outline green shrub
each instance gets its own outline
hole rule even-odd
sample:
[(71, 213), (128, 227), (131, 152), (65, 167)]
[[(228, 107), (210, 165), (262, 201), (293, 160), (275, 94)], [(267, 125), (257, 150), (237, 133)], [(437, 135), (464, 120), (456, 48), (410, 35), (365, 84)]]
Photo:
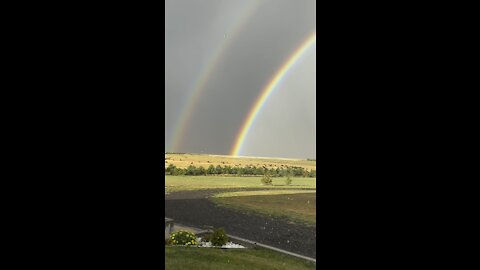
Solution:
[(228, 241), (229, 240), (223, 228), (219, 228), (219, 229), (214, 230), (210, 238), (210, 242), (211, 242), (213, 246), (221, 246), (225, 245)]
[(171, 233), (170, 237), (172, 244), (177, 245), (184, 245), (188, 246), (193, 245), (197, 245), (197, 239), (195, 235), (195, 234), (185, 231), (179, 231), (177, 232)]
[(287, 176), (286, 180), (285, 181), (286, 185), (290, 185), (292, 182), (292, 180), (290, 176)]
[(173, 175), (174, 172), (176, 168), (176, 166), (172, 164), (169, 164), (169, 165), (166, 170), (165, 173), (168, 174)]
[(261, 180), (262, 184), (267, 185), (272, 185), (273, 182), (271, 178), (268, 174), (265, 174), (264, 177), (263, 176)]

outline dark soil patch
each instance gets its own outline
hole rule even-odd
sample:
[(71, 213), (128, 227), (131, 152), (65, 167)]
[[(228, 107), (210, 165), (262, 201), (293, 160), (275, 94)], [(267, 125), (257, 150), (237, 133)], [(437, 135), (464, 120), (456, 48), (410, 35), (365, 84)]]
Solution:
[[(272, 246), (306, 256), (316, 258), (316, 227), (309, 227), (298, 224), (294, 224), (285, 219), (276, 217), (268, 217), (249, 213), (245, 213), (222, 207), (217, 206), (206, 198), (215, 193), (235, 190), (229, 189), (227, 190), (207, 190), (178, 192), (165, 195), (165, 216), (174, 219), (174, 221), (184, 225), (205, 229), (209, 229), (222, 227), (229, 234)], [(250, 190), (263, 190), (261, 189), (238, 189), (243, 191)]]

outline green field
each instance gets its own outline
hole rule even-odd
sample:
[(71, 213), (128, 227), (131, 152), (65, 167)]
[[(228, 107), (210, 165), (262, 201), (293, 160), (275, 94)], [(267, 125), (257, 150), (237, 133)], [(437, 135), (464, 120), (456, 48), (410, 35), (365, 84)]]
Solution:
[(226, 207), (249, 212), (249, 211), (269, 216), (275, 216), (284, 217), (294, 222), (300, 223), (312, 226), (316, 226), (316, 195), (315, 191), (304, 193), (307, 191), (275, 190), (270, 191), (260, 191), (238, 192), (220, 193), (210, 199), (217, 204)]
[(165, 251), (166, 269), (171, 270), (183, 270), (187, 269), (210, 270), (222, 270), (226, 269), (233, 270), (256, 270), (279, 269), (292, 270), (315, 269), (315, 264), (310, 262), (287, 255), (265, 249), (258, 248), (250, 249), (219, 249), (205, 248), (183, 247), (166, 247)]
[(165, 176), (165, 189), (167, 193), (178, 191), (190, 190), (213, 189), (257, 188), (276, 189), (293, 189), (312, 188), (316, 188), (316, 178), (292, 178), (292, 184), (287, 186), (285, 183), (285, 178), (272, 178), (273, 182), (273, 186), (265, 186), (260, 182), (261, 177), (238, 177), (230, 176), (232, 177), (212, 176)]

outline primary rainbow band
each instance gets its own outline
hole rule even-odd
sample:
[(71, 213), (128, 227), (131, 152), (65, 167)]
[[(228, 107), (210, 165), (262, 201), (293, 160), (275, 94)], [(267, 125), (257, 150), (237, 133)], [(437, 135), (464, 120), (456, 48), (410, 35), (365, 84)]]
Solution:
[(179, 147), (183, 140), (187, 128), (190, 124), (195, 107), (196, 104), (200, 96), (205, 90), (206, 85), (227, 48), (230, 46), (235, 36), (259, 7), (262, 1), (254, 1), (253, 4), (249, 4), (233, 22), (227, 37), (221, 42), (212, 55), (200, 74), (195, 81), (187, 99), (186, 103), (183, 107), (176, 125), (173, 131), (171, 147), (170, 147), (169, 151), (179, 151)]
[(246, 138), (260, 111), (266, 102), (269, 96), (270, 96), (287, 73), (299, 60), (308, 49), (316, 43), (316, 32), (314, 32), (301, 44), (281, 67), (278, 71), (261, 92), (261, 95), (257, 99), (250, 111), (242, 126), (233, 146), (230, 155), (235, 156), (239, 156), (241, 150)]

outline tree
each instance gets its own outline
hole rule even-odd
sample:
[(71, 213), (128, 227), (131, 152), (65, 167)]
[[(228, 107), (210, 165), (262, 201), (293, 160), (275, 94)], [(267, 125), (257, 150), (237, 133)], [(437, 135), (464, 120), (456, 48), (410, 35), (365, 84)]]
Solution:
[(219, 165), (217, 165), (215, 171), (216, 174), (218, 175), (223, 173), (223, 168)]
[(175, 168), (173, 172), (174, 177), (175, 176), (180, 175), (185, 175), (185, 170), (180, 168)]
[(212, 175), (215, 174), (215, 167), (212, 165), (210, 165), (207, 170), (207, 174), (208, 174)]
[(176, 166), (172, 164), (169, 164), (169, 165), (166, 170), (166, 172), (165, 170), (166, 174), (168, 174), (172, 175), (175, 170)]
[(264, 175), (261, 180), (262, 184), (267, 185), (272, 185), (273, 183), (273, 182), (270, 175), (269, 175), (267, 171), (266, 171)]
[(292, 182), (292, 178), (288, 175), (285, 181), (286, 185), (291, 185)]
[(195, 166), (191, 165), (187, 167), (186, 172), (185, 174), (188, 175), (195, 175), (196, 170)]
[(206, 175), (206, 169), (202, 166), (200, 166), (200, 167), (196, 169), (196, 171), (195, 175)]

